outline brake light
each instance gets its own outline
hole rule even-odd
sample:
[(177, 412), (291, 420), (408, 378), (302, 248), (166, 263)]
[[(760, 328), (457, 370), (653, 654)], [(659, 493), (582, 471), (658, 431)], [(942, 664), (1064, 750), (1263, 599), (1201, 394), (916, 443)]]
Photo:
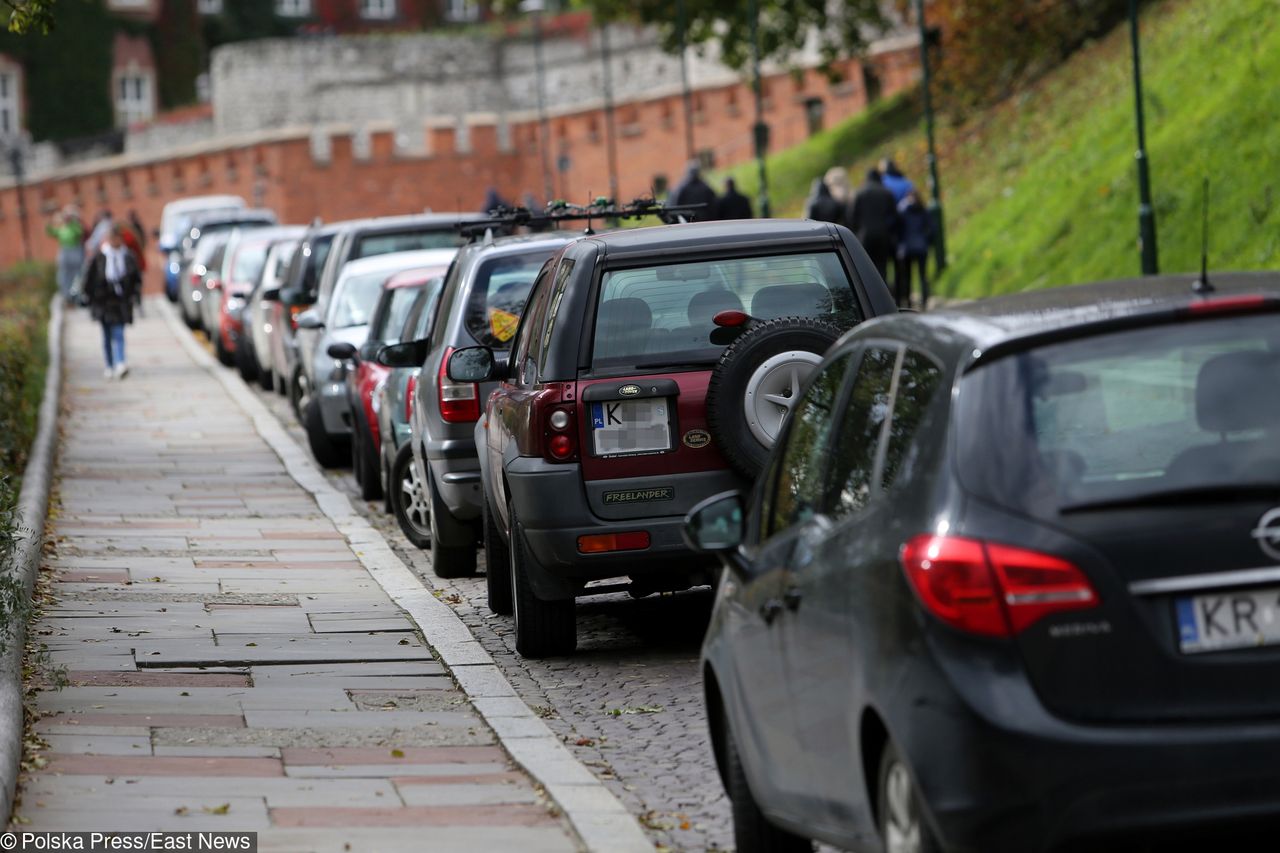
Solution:
[(404, 406), (404, 417), (406, 422), (411, 422), (412, 418), (413, 405), (418, 375), (415, 373), (409, 377), (406, 387)]
[(744, 325), (751, 320), (751, 316), (740, 310), (725, 310), (715, 314), (712, 320), (714, 325), (721, 327), (736, 327)]
[(1259, 294), (1254, 295), (1232, 296), (1210, 298), (1195, 302), (1187, 306), (1186, 313), (1190, 315), (1197, 315), (1245, 311), (1263, 307), (1267, 305), (1269, 301), (1265, 295)]
[(445, 350), (438, 374), (438, 399), (442, 419), (449, 423), (464, 423), (478, 421), (480, 413), (478, 384), (455, 382), (448, 377), (446, 368), (454, 348), (450, 347)]
[(302, 312), (306, 310), (306, 306), (300, 305), (289, 305), (289, 324), (292, 331), (296, 332), (298, 329), (298, 325), (297, 318)]
[(613, 534), (607, 534), (585, 535), (578, 537), (578, 552), (583, 553), (600, 553), (629, 550), (638, 550), (648, 548), (650, 543), (650, 537), (648, 531), (633, 531)]
[(541, 424), (542, 428), (541, 432), (543, 455), (550, 462), (567, 462), (577, 458), (578, 450), (578, 437), (574, 419), (574, 408), (572, 403), (562, 405), (558, 401), (560, 394), (556, 389), (547, 389), (534, 401), (533, 412), (534, 423)]
[(926, 610), (945, 623), (964, 631), (986, 636), (1006, 637), (1018, 634), (1051, 613), (1095, 607), (1100, 600), (1089, 581), (1076, 566), (1058, 557), (1015, 547), (956, 537), (921, 535), (904, 544), (900, 558), (910, 584)]

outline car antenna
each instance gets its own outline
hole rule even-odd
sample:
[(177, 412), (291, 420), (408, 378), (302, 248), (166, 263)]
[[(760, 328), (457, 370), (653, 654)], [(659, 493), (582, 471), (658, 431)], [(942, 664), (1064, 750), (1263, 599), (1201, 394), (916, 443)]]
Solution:
[(1209, 179), (1206, 175), (1203, 180), (1202, 227), (1201, 273), (1192, 286), (1193, 293), (1206, 294), (1214, 292), (1215, 288), (1209, 281), (1207, 271), (1208, 259)]

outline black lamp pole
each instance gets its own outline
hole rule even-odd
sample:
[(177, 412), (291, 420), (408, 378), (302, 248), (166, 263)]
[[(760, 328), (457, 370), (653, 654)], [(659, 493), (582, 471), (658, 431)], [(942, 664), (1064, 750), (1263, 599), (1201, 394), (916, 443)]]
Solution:
[(930, 191), (929, 213), (934, 227), (935, 260), (937, 272), (941, 273), (947, 267), (944, 222), (940, 184), (938, 174), (934, 127), (934, 116), (931, 95), (931, 71), (927, 28), (925, 20), (924, 0), (915, 0), (916, 11), (919, 33), (924, 113), (927, 141), (928, 182)]
[(611, 202), (617, 203), (619, 196), (618, 170), (611, 60), (611, 53), (608, 24), (604, 24), (599, 29), (603, 70), (603, 84), (605, 124), (609, 179), (609, 195)]
[(681, 86), (685, 129), (685, 139), (687, 160), (692, 161), (696, 156), (696, 151), (694, 135), (692, 97), (688, 74), (687, 51), (687, 24), (685, 14), (685, 0), (677, 0), (677, 25), (679, 37)]
[(1138, 186), (1140, 199), (1139, 214), (1139, 231), (1142, 275), (1158, 275), (1158, 255), (1154, 211), (1152, 205), (1148, 158), (1146, 152), (1143, 95), (1141, 73), (1137, 0), (1129, 0), (1129, 12), (1134, 84), (1135, 88), (1135, 110), (1138, 146), (1135, 156), (1138, 170)]
[(755, 155), (757, 160), (759, 176), (759, 202), (760, 216), (767, 219), (771, 216), (767, 176), (766, 157), (769, 144), (769, 128), (764, 119), (763, 91), (761, 73), (760, 41), (758, 31), (759, 15), (758, 0), (750, 0), (749, 9), (749, 21), (752, 46), (753, 84), (756, 118), (753, 130)]

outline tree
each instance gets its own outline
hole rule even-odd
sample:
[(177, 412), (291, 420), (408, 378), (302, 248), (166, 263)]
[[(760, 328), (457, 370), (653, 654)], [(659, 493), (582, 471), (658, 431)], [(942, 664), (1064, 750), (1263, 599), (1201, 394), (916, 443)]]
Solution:
[(53, 10), (56, 0), (0, 0), (0, 12), (7, 8), (9, 13), (8, 30), (19, 35), (37, 30), (47, 34), (54, 25), (54, 15)]
[[(804, 47), (810, 38), (814, 38), (823, 61), (828, 64), (841, 57), (861, 53), (871, 40), (888, 29), (891, 23), (880, 0), (843, 0), (833, 3), (828, 0), (758, 0), (758, 31), (762, 58), (786, 62)], [(739, 0), (683, 0), (685, 35), (684, 41), (690, 45), (717, 44), (722, 62), (738, 71), (747, 68), (752, 58), (750, 3)], [(676, 52), (681, 44), (680, 17), (672, 0), (573, 0), (573, 6), (589, 10), (600, 23), (628, 21), (657, 25), (666, 50)], [(494, 6), (501, 12), (511, 13), (519, 8), (519, 0), (500, 0)]]

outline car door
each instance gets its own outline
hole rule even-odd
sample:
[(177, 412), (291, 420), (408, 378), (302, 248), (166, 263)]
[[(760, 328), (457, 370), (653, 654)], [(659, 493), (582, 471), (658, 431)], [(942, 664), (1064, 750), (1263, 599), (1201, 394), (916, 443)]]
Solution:
[(821, 512), (800, 532), (783, 595), (786, 611), (778, 619), (790, 694), (795, 700), (799, 746), (808, 764), (806, 807), (819, 816), (816, 822), (839, 832), (857, 827), (862, 837), (873, 837), (876, 831), (865, 802), (859, 747), (861, 662), (877, 651), (869, 610), (879, 597), (875, 592), (885, 575), (896, 570), (900, 536), (894, 518), (901, 513), (889, 494), (908, 460), (908, 451), (925, 410), (939, 383), (940, 371), (929, 358), (893, 342), (867, 342), (842, 402), (828, 462), (829, 475)]
[(789, 688), (780, 622), (786, 617), (785, 595), (799, 541), (810, 528), (826, 491), (826, 473), (835, 409), (851, 356), (845, 353), (817, 373), (805, 397), (792, 413), (780, 452), (776, 452), (767, 484), (768, 497), (761, 501), (760, 542), (751, 557), (751, 581), (742, 591), (743, 611), (735, 638), (735, 648), (742, 648), (736, 658), (746, 662), (738, 671), (748, 707), (749, 732), (738, 734), (739, 743), (751, 737), (758, 749), (760, 765), (769, 768), (766, 791), (754, 791), (762, 805), (774, 806), (793, 820), (808, 820), (802, 806), (810, 768), (801, 750), (797, 725), (797, 703)]

